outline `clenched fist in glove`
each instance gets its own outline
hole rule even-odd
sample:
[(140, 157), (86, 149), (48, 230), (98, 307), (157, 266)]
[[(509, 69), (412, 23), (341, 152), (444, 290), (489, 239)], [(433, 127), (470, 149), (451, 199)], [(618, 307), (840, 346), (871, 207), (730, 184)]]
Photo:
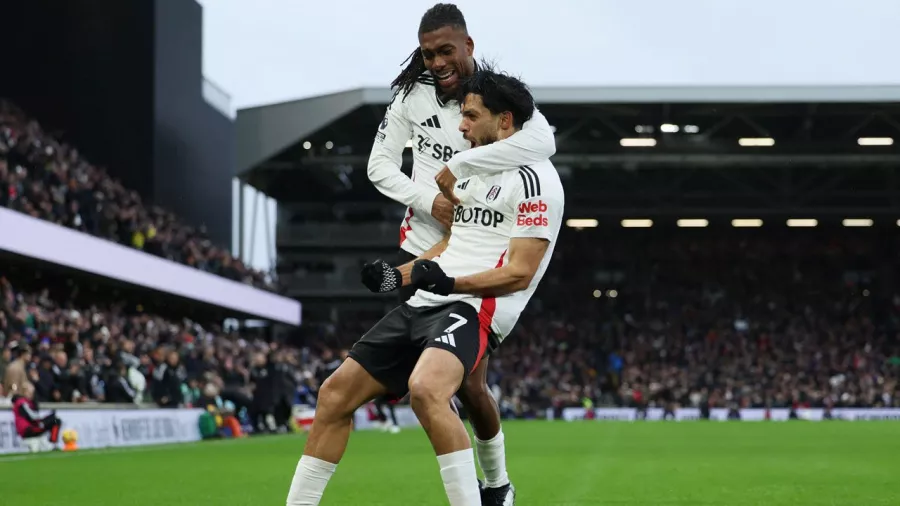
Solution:
[(391, 266), (385, 261), (378, 259), (371, 263), (365, 264), (361, 272), (361, 279), (363, 284), (371, 291), (377, 293), (384, 293), (393, 291), (399, 288), (402, 283), (402, 276), (398, 269)]
[(429, 260), (417, 260), (413, 265), (411, 273), (411, 283), (418, 288), (440, 295), (449, 295), (453, 291), (455, 283), (455, 279), (447, 276), (441, 268), (436, 262)]

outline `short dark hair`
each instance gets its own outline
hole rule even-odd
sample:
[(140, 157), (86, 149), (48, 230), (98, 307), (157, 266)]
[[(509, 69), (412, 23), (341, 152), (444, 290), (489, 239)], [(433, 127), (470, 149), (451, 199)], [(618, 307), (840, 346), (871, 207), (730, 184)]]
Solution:
[[(419, 36), (439, 29), (448, 26), (468, 32), (465, 19), (462, 13), (456, 5), (447, 3), (438, 3), (425, 12), (420, 22), (419, 31)], [(403, 93), (403, 100), (413, 88), (419, 78), (426, 70), (423, 56), (419, 47), (416, 47), (404, 62), (406, 66), (390, 85), (392, 89), (396, 88), (398, 93)]]
[(525, 122), (532, 118), (535, 108), (534, 99), (528, 86), (518, 78), (503, 72), (495, 71), (491, 63), (483, 61), (472, 75), (464, 80), (458, 90), (458, 102), (462, 105), (467, 95), (471, 94), (480, 95), (485, 108), (495, 115), (504, 112), (510, 112), (513, 117), (513, 124), (518, 128), (522, 128)]
[(428, 10), (421, 19), (419, 29), (419, 35), (431, 32), (447, 26), (463, 30), (467, 32), (467, 27), (465, 19), (462, 13), (456, 5), (447, 3), (438, 3)]

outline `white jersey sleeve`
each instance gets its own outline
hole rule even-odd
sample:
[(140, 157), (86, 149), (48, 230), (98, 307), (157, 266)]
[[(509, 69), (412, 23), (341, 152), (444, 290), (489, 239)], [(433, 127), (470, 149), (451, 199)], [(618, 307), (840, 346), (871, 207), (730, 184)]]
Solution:
[(412, 134), (413, 127), (407, 113), (407, 107), (402, 98), (395, 94), (378, 129), (368, 163), (367, 172), (368, 178), (381, 193), (391, 199), (426, 214), (430, 215), (435, 197), (440, 193), (437, 189), (417, 183), (404, 174), (401, 169), (403, 151)]
[(539, 178), (537, 172), (529, 166), (519, 167), (518, 175), (521, 180), (522, 185), (516, 185), (516, 190), (513, 196), (515, 218), (509, 238), (536, 238), (554, 241), (557, 233), (562, 224), (564, 209), (564, 194), (554, 185), (548, 188), (541, 188), (541, 181), (545, 182), (544, 186), (549, 186), (551, 182), (544, 178)]
[(463, 178), (475, 175), (487, 175), (502, 172), (511, 168), (519, 166), (539, 163), (547, 160), (556, 153), (555, 136), (547, 120), (539, 110), (535, 109), (532, 118), (524, 124), (523, 128), (508, 138), (491, 144), (470, 149), (456, 154), (446, 165), (457, 178)]

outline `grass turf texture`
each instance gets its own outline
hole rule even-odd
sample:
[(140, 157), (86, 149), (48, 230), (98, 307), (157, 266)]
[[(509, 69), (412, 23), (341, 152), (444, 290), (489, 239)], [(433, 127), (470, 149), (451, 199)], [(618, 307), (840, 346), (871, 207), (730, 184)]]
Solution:
[[(826, 505), (872, 506), (900, 504), (900, 424), (893, 422), (752, 423), (686, 422), (679, 423), (639, 422), (513, 422), (505, 424), (509, 472), (518, 488), (518, 505), (668, 505), (789, 506)], [(166, 446), (19, 456), (0, 456), (0, 503), (12, 506), (119, 506), (282, 505), (305, 437), (296, 435)], [(446, 505), (435, 457), (422, 430), (410, 430), (394, 435), (378, 432), (354, 432), (347, 452), (323, 498), (322, 505)]]

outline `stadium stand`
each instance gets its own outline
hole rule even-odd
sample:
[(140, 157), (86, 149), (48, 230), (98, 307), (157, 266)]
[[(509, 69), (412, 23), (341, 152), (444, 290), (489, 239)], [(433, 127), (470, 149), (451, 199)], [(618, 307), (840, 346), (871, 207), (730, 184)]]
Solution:
[[(544, 283), (515, 333), (495, 356), (489, 380), (507, 417), (538, 418), (549, 408), (581, 406), (588, 402), (600, 406), (819, 407), (900, 407), (900, 349), (896, 337), (900, 327), (900, 292), (895, 291), (897, 235), (829, 229), (804, 232), (793, 230), (750, 232), (727, 229), (711, 231), (656, 230), (601, 236), (590, 230), (566, 230)], [(265, 431), (287, 426), (291, 404), (315, 404), (315, 390), (347, 348), (376, 320), (379, 311), (357, 308), (338, 317), (309, 320), (302, 346), (285, 346), (177, 317), (153, 315), (118, 301), (81, 304), (61, 291), (19, 289), (7, 274), (0, 281), (1, 393), (9, 393), (20, 369), (37, 387), (40, 402), (154, 402), (163, 407), (194, 406), (211, 386), (251, 422)], [(148, 204), (81, 157), (76, 149), (56, 141), (12, 104), (0, 101), (0, 205), (245, 283), (272, 288), (272, 282), (204, 239), (203, 232), (181, 224), (172, 214)], [(334, 257), (328, 257), (316, 269), (331, 272)], [(269, 383), (259, 383), (262, 369), (271, 372)], [(27, 350), (28, 364), (13, 364)]]
[(213, 244), (206, 236), (203, 227), (195, 228), (181, 223), (174, 214), (154, 205), (143, 202), (137, 192), (131, 191), (83, 158), (75, 147), (59, 142), (41, 128), (40, 124), (10, 102), (0, 99), (0, 184), (4, 188), (0, 195), (0, 205), (39, 218), (126, 245), (154, 255), (261, 288), (276, 290), (272, 276), (247, 267), (224, 248)]
[[(490, 380), (508, 417), (541, 417), (545, 409), (582, 406), (586, 399), (599, 406), (677, 406), (744, 407), (900, 407), (900, 347), (896, 337), (900, 327), (900, 294), (892, 290), (895, 271), (891, 259), (896, 244), (869, 231), (864, 234), (819, 232), (772, 233), (720, 231), (630, 234), (617, 233), (613, 238), (588, 231), (566, 231), (543, 284), (519, 325), (493, 359)], [(373, 320), (331, 329), (330, 338), (349, 346)]]
[[(705, 233), (678, 237), (660, 232), (600, 242), (592, 232), (567, 231), (547, 280), (524, 319), (493, 360), (490, 382), (501, 398), (506, 417), (541, 417), (545, 409), (579, 406), (587, 399), (599, 406), (663, 406), (671, 402), (680, 406), (743, 407), (900, 407), (900, 348), (895, 337), (900, 329), (900, 294), (892, 291), (894, 243), (863, 234), (793, 233), (791, 238), (770, 234)], [(328, 361), (354, 341), (373, 321), (352, 318), (339, 325), (310, 322), (317, 346), (300, 349), (243, 338), (216, 328), (144, 314), (129, 314), (116, 305), (78, 308), (52, 300), (48, 293), (21, 293), (5, 278), (0, 281), (0, 340), (5, 341), (5, 362), (29, 341), (34, 350), (29, 378), (37, 384), (42, 401), (122, 400), (108, 396), (108, 389), (133, 367), (147, 380), (146, 397), (160, 404), (190, 406), (210, 382), (238, 405), (253, 410), (250, 371), (267, 355), (284, 379), (276, 395), (290, 397), (289, 403), (314, 403), (315, 389)], [(158, 374), (166, 360), (175, 376)], [(321, 343), (335, 343), (323, 360)]]

